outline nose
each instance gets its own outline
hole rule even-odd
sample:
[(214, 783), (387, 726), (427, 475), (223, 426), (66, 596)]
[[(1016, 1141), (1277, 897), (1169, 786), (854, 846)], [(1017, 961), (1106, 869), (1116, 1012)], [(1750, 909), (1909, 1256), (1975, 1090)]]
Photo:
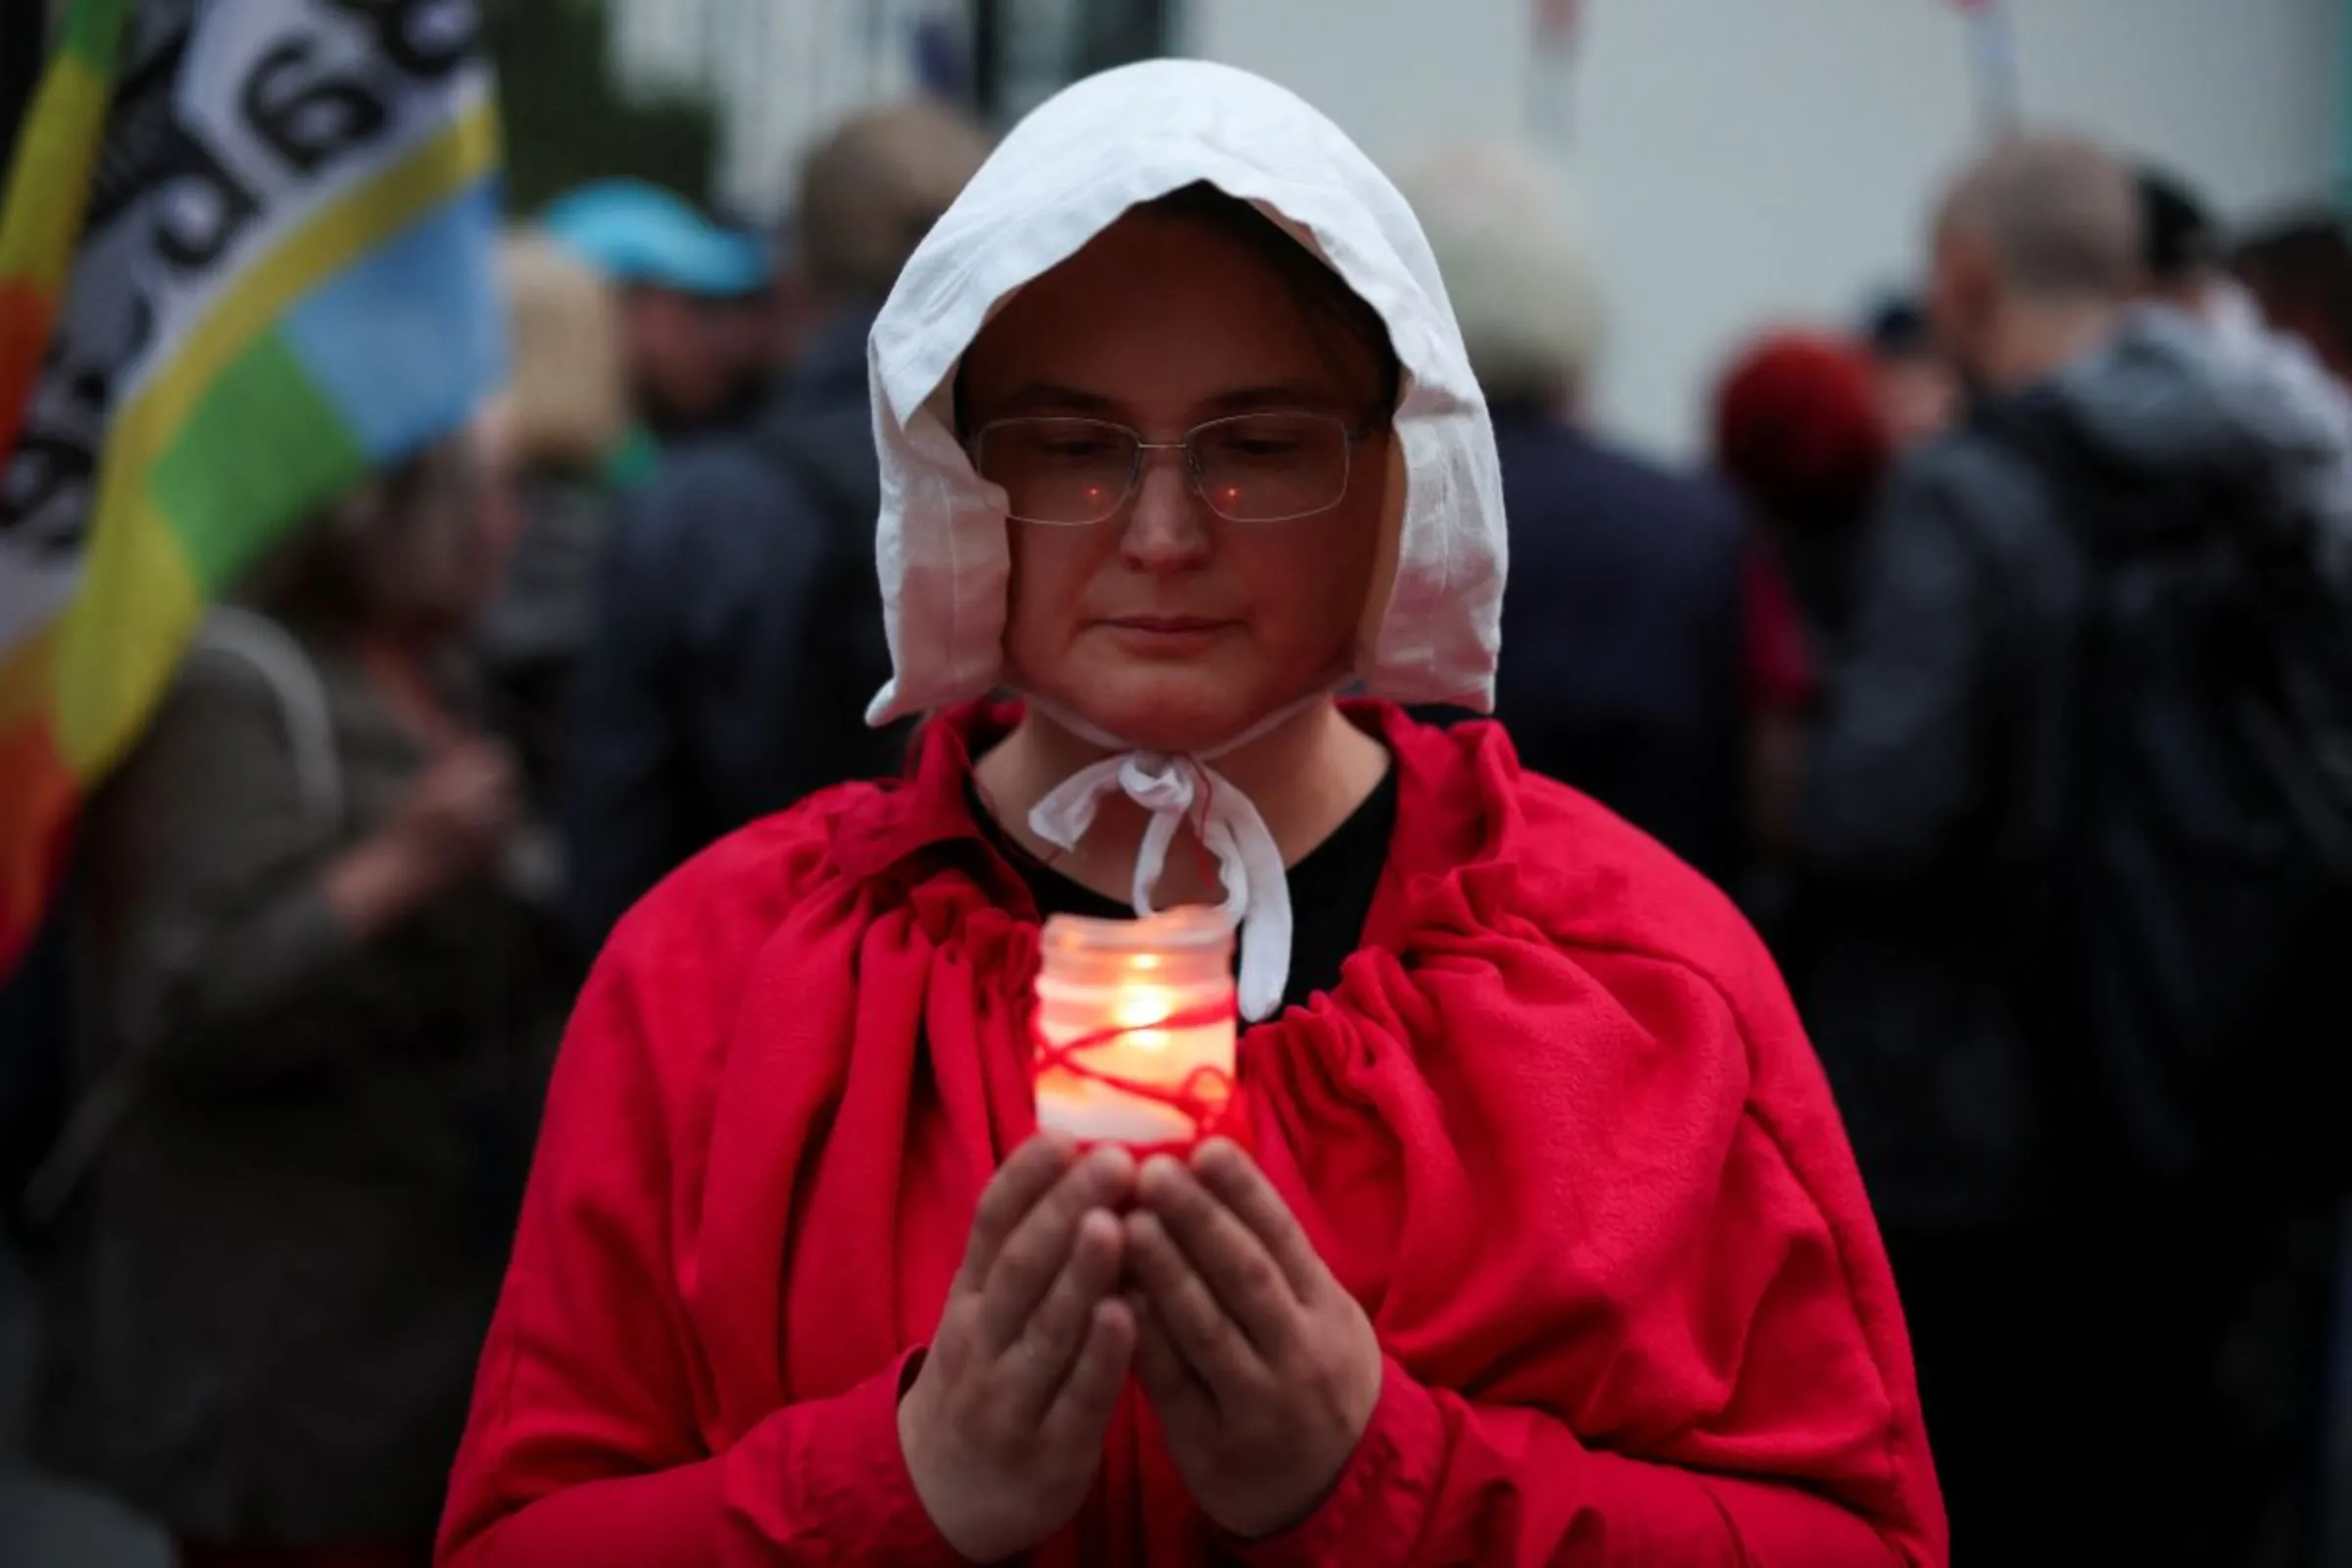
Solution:
[(1131, 564), (1148, 571), (1170, 571), (1197, 565), (1207, 557), (1212, 542), (1205, 507), (1194, 490), (1181, 452), (1156, 449), (1145, 450), (1137, 491), (1122, 533), (1122, 552)]

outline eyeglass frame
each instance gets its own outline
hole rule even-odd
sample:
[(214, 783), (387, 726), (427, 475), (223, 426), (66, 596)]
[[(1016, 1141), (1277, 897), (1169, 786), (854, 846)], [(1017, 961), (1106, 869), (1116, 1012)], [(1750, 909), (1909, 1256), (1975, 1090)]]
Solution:
[[(980, 425), (965, 441), (966, 456), (979, 475), (981, 446), (989, 432), (1008, 425), (1051, 423), (1087, 424), (1117, 431), (1134, 439), (1135, 449), (1126, 485), (1119, 497), (1101, 516), (1079, 523), (1020, 516), (1011, 511), (1007, 495), (1006, 519), (1037, 527), (1093, 528), (1113, 520), (1139, 493), (1150, 453), (1173, 452), (1182, 454), (1188, 489), (1219, 519), (1244, 527), (1272, 526), (1325, 514), (1345, 503), (1352, 474), (1354, 449), (1392, 426), (1389, 418), (1377, 415), (1354, 428), (1338, 416), (1314, 409), (1254, 409), (1206, 420), (1188, 428), (1176, 442), (1152, 442), (1132, 426), (1087, 415), (1013, 415)], [(1194, 438), (1206, 429), (1268, 416), (1313, 419), (1340, 428), (1344, 438), (1338, 495), (1319, 508), (1275, 517), (1238, 519), (1219, 510), (1203, 486), (1199, 465), (1190, 450)]]

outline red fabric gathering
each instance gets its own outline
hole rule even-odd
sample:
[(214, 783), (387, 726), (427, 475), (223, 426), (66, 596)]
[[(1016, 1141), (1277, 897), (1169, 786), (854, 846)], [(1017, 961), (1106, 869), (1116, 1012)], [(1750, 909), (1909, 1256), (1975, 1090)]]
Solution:
[[(1922, 1565), (1945, 1561), (1944, 1526), (1893, 1285), (1829, 1092), (1767, 956), (1718, 892), (1597, 806), (1520, 767), (1496, 726), (1433, 730), (1376, 703), (1347, 708), (1398, 767), (1398, 819), (1366, 934), (1335, 988), (1241, 1035), (1232, 1113), (1321, 1256), (1368, 1311), (1386, 1355), (1380, 1405), (1332, 1495), (1295, 1531), (1267, 1543), (1224, 1540), (1190, 1499), (1138, 1391), (1128, 1389), (1091, 1498), (1032, 1563)], [(506, 1292), (486, 1348), (440, 1545), (451, 1568), (954, 1562), (915, 1496), (897, 1440), (898, 1394), (949, 1293), (982, 1185), (1034, 1127), (1031, 990), (1039, 959), (1036, 908), (970, 814), (969, 766), (1012, 715), (974, 709), (928, 724), (907, 781), (838, 789), (724, 841), (674, 875), (624, 922), (587, 986), (560, 1060)]]

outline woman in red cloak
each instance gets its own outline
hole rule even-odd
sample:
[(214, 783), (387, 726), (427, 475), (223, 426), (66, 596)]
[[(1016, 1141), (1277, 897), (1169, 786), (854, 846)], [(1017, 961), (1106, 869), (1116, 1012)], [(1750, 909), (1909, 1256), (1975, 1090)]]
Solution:
[[(907, 779), (830, 792), (714, 846), (624, 921), (584, 993), (556, 1077), (531, 1191), (450, 1499), (440, 1556), (454, 1568), (908, 1562), (1941, 1564), (1945, 1534), (1894, 1290), (1835, 1109), (1771, 963), (1724, 899), (1662, 851), (1568, 789), (1522, 771), (1494, 726), (1418, 727), (1396, 702), (1484, 703), (1493, 667), (1504, 540), (1492, 433), (1429, 251), (1404, 202), (1338, 129), (1279, 88), (1224, 67), (1161, 61), (1083, 81), (1024, 122), (920, 247), (874, 329), (870, 356), (884, 481), (879, 554), (896, 673), (874, 716), (930, 711)], [(1148, 906), (1220, 902), (1241, 920), (1238, 1141), (1146, 1161), (1035, 1134), (1030, 1017), (1041, 915)]]

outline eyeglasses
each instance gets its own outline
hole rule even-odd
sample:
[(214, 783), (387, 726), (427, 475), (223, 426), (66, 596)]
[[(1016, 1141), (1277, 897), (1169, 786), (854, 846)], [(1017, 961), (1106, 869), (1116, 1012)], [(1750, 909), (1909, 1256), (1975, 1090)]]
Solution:
[(1009, 518), (1036, 524), (1084, 527), (1105, 521), (1122, 510), (1139, 485), (1147, 453), (1181, 452), (1189, 484), (1215, 514), (1233, 522), (1271, 524), (1329, 512), (1347, 494), (1351, 449), (1378, 426), (1354, 431), (1337, 417), (1305, 412), (1269, 412), (1236, 416), (1200, 424), (1175, 443), (1148, 443), (1138, 431), (1115, 423), (1080, 417), (1040, 416), (1007, 418), (984, 426), (973, 439), (972, 456), (979, 474), (1005, 490)]

